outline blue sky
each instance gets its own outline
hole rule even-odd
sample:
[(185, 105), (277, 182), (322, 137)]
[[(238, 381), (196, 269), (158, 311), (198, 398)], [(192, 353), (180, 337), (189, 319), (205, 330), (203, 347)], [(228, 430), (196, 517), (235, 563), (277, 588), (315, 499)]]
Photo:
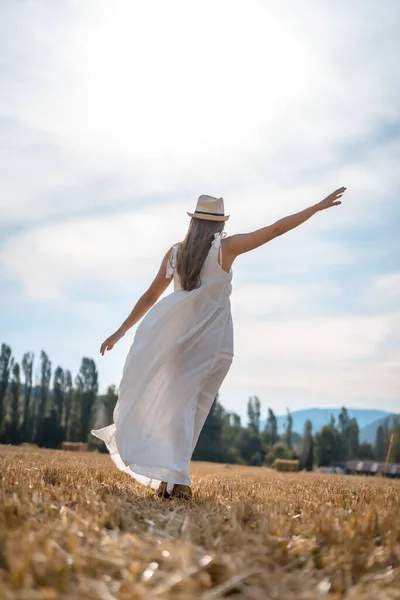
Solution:
[(120, 325), (153, 277), (167, 248), (182, 237), (199, 194), (223, 195), (229, 214), (228, 233), (251, 230), (313, 204), (344, 184), (348, 189), (343, 206), (320, 213), (300, 228), (239, 259), (234, 266), (233, 314), (235, 325), (235, 361), (221, 391), (221, 401), (229, 409), (245, 415), (247, 397), (255, 395), (279, 413), (311, 406), (342, 406), (400, 411), (400, 138), (399, 5), (397, 1), (252, 1), (152, 2), (89, 0), (58, 3), (2, 0), (0, 11), (0, 341), (10, 344), (18, 361), (24, 352), (46, 350), (53, 362), (77, 373), (82, 355), (96, 358), (102, 391), (110, 382), (118, 385), (134, 329), (105, 358), (98, 355), (101, 342)]

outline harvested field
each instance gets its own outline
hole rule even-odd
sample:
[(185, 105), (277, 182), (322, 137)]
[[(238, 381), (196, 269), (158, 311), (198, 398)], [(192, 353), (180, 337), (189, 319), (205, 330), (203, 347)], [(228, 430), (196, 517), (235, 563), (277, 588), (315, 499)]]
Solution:
[(107, 455), (0, 446), (0, 600), (136, 600), (156, 598), (213, 600), (218, 598), (308, 600), (319, 598), (400, 599), (400, 482), (381, 478), (299, 473), (281, 473), (266, 469), (197, 463), (192, 464), (194, 501), (187, 503), (182, 500), (167, 501), (152, 497), (151, 492), (138, 486), (127, 476), (117, 471)]

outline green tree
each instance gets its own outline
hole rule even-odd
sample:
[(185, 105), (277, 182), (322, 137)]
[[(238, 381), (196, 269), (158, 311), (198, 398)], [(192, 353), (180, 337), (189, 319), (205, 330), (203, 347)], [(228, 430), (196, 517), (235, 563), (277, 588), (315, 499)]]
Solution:
[(4, 418), (5, 398), (8, 386), (8, 385), (12, 363), (11, 352), (11, 348), (4, 343), (2, 343), (0, 355), (0, 432), (4, 422)]
[(224, 449), (225, 457), (225, 462), (230, 463), (244, 463), (243, 459), (241, 455), (240, 450), (242, 443), (242, 435), (243, 429), (241, 426), (241, 417), (235, 413), (228, 413), (223, 423), (222, 436), (222, 445)]
[(349, 422), (346, 435), (347, 440), (348, 458), (350, 459), (354, 459), (358, 457), (359, 449), (359, 428), (357, 420), (353, 417)]
[(344, 455), (344, 460), (357, 458), (359, 446), (359, 427), (356, 419), (350, 417), (346, 408), (342, 407), (341, 413), (339, 415), (339, 431), (343, 437), (345, 450)]
[(81, 422), (81, 415), (82, 393), (80, 389), (76, 387), (72, 389), (71, 396), (71, 406), (69, 415), (68, 436), (67, 440), (74, 442), (81, 441), (81, 435), (82, 431)]
[(265, 464), (269, 465), (273, 464), (276, 459), (282, 459), (289, 460), (292, 458), (292, 454), (291, 450), (287, 446), (287, 445), (282, 442), (276, 442), (268, 453), (265, 458)]
[(268, 416), (265, 427), (264, 434), (264, 440), (267, 445), (272, 446), (278, 441), (278, 435), (277, 420), (275, 415), (272, 409), (268, 408)]
[(241, 427), (241, 417), (235, 413), (233, 413), (231, 414), (232, 422), (232, 427), (234, 427), (236, 429), (240, 429)]
[(113, 421), (113, 415), (116, 403), (117, 403), (118, 397), (116, 390), (116, 386), (113, 385), (108, 386), (106, 395), (103, 398), (103, 405), (105, 410), (106, 416), (106, 420), (107, 424), (112, 423)]
[(91, 424), (92, 414), (92, 410), (95, 402), (98, 389), (98, 375), (95, 363), (91, 358), (83, 357), (80, 370), (76, 378), (76, 386), (78, 391), (79, 391), (81, 403), (81, 422), (80, 441), (86, 442), (88, 437)]
[(306, 471), (313, 471), (314, 463), (314, 440), (313, 436), (311, 436), (309, 444), (309, 450), (307, 455), (305, 459), (305, 467)]
[(246, 464), (262, 464), (263, 460), (263, 452), (262, 441), (260, 435), (251, 428), (243, 429), (240, 440), (240, 454)]
[(386, 450), (387, 450), (389, 441), (390, 433), (390, 422), (388, 417), (386, 417), (383, 422), (382, 425), (384, 431), (385, 449)]
[(19, 418), (19, 411), (20, 387), (20, 368), (19, 363), (15, 362), (12, 367), (12, 376), (10, 388), (11, 394), (11, 416), (10, 439), (10, 444), (16, 444), (20, 443)]
[(38, 383), (38, 373), (36, 370), (35, 377), (35, 382), (32, 387), (31, 404), (29, 413), (28, 418), (28, 423), (27, 427), (29, 434), (29, 441), (33, 441), (36, 440), (37, 429), (38, 415), (38, 410), (40, 399), (40, 387)]
[(313, 467), (314, 457), (314, 444), (312, 434), (312, 422), (309, 420), (307, 420), (304, 425), (303, 437), (301, 443), (300, 462), (302, 467), (308, 471), (312, 471)]
[(338, 428), (339, 432), (343, 435), (345, 436), (349, 426), (350, 420), (347, 409), (344, 407), (342, 407), (341, 411), (338, 418), (339, 424)]
[(287, 411), (287, 420), (285, 426), (285, 441), (288, 448), (292, 448), (292, 436), (293, 422), (293, 418), (288, 408)]
[(249, 397), (247, 408), (248, 420), (248, 426), (250, 430), (254, 433), (259, 434), (260, 424), (261, 406), (259, 398), (257, 396)]
[(347, 451), (342, 434), (337, 429), (331, 425), (326, 425), (315, 435), (315, 447), (317, 464), (320, 466), (330, 466), (333, 464), (343, 462), (346, 458)]
[(375, 454), (374, 449), (372, 445), (366, 442), (362, 442), (364, 443), (359, 444), (357, 456), (356, 458), (360, 460), (374, 460), (375, 458)]
[(32, 392), (32, 377), (33, 371), (34, 353), (28, 352), (23, 355), (22, 364), (22, 368), (24, 375), (24, 406), (23, 411), (22, 434), (23, 439), (27, 442), (32, 440), (29, 424), (29, 415)]
[(39, 407), (37, 419), (37, 430), (38, 430), (44, 418), (47, 406), (51, 376), (51, 362), (48, 357), (46, 353), (42, 350), (40, 355), (41, 365), (40, 371), (41, 375), (40, 382), (40, 394)]
[(218, 393), (214, 400), (206, 419), (193, 453), (193, 460), (216, 462), (225, 462), (226, 457), (222, 443), (222, 434), (224, 426), (224, 420), (226, 413), (224, 409), (218, 400)]
[(382, 424), (383, 430), (385, 434), (385, 441), (388, 441), (389, 437), (390, 429), (390, 424), (389, 417), (386, 417), (386, 419), (384, 419)]
[(393, 438), (392, 449), (390, 458), (390, 462), (395, 463), (400, 463), (400, 415), (393, 418), (392, 428), (390, 434)]
[(374, 451), (376, 460), (381, 462), (385, 460), (385, 431), (383, 425), (379, 425), (376, 431), (375, 446)]
[(59, 365), (54, 372), (53, 383), (53, 394), (54, 404), (57, 412), (57, 416), (58, 424), (62, 425), (63, 417), (64, 406), (65, 386), (65, 375), (63, 370)]
[(70, 370), (65, 370), (64, 375), (64, 426), (66, 438), (69, 440), (69, 425), (72, 403), (73, 386), (72, 381), (72, 376)]

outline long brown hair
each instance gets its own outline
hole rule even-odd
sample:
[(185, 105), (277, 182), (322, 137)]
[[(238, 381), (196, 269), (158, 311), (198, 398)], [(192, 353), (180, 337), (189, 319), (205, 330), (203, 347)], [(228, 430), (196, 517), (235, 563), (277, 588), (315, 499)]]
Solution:
[(178, 248), (176, 269), (180, 280), (181, 286), (183, 290), (190, 291), (200, 287), (200, 274), (214, 237), (215, 233), (223, 231), (225, 223), (222, 221), (212, 221), (196, 218), (192, 218), (185, 238)]

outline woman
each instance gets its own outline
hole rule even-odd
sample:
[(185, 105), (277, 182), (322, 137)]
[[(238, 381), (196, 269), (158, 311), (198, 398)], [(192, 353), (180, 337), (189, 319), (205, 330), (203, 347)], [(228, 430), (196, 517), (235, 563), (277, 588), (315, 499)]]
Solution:
[[(148, 313), (139, 326), (125, 363), (112, 425), (91, 432), (104, 441), (117, 467), (142, 483), (155, 489), (160, 497), (191, 497), (189, 470), (191, 457), (200, 433), (217, 392), (230, 368), (233, 357), (233, 332), (230, 305), (232, 265), (237, 256), (256, 248), (300, 225), (317, 212), (341, 204), (339, 200), (346, 188), (342, 187), (314, 206), (250, 233), (225, 237), (224, 226), (229, 216), (225, 216), (223, 199), (204, 195), (200, 196), (194, 213), (188, 213), (192, 218), (185, 239), (171, 248), (164, 257), (157, 276), (119, 329), (102, 343), (100, 353), (111, 350), (132, 326)], [(155, 304), (167, 288), (173, 276), (174, 292)]]

